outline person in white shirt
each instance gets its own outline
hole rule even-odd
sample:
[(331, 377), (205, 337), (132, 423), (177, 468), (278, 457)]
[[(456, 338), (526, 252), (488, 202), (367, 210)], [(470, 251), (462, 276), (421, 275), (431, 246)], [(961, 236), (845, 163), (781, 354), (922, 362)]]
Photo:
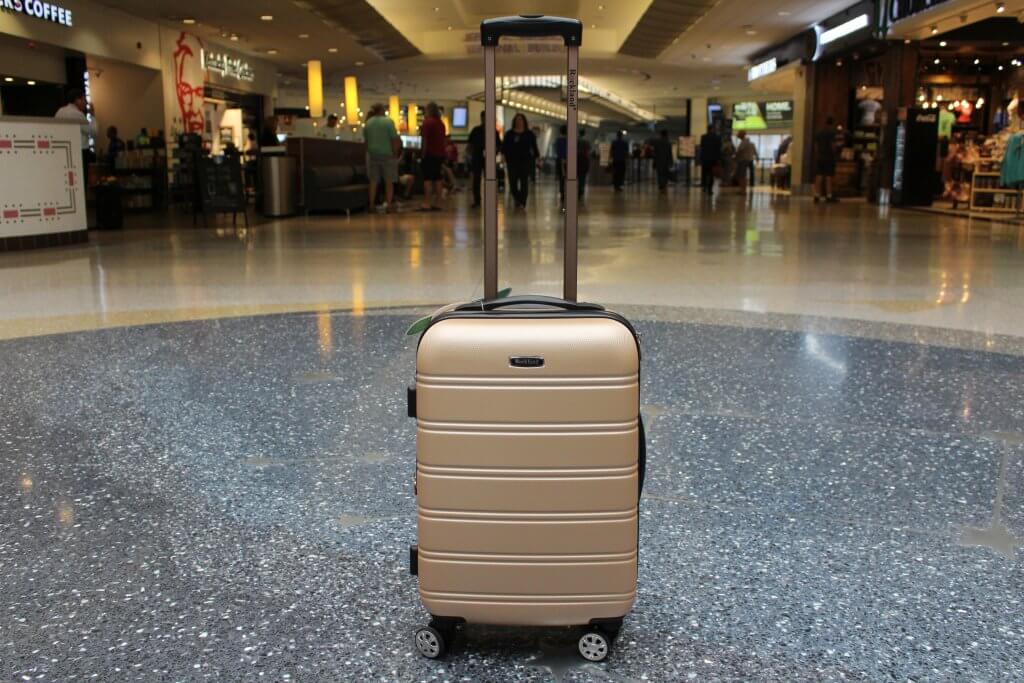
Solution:
[(89, 163), (95, 161), (95, 155), (89, 147), (90, 139), (97, 139), (97, 131), (95, 122), (88, 117), (91, 113), (87, 104), (84, 92), (79, 89), (73, 89), (68, 92), (67, 103), (56, 112), (55, 118), (79, 122), (81, 134), (83, 161), (83, 173), (87, 170)]

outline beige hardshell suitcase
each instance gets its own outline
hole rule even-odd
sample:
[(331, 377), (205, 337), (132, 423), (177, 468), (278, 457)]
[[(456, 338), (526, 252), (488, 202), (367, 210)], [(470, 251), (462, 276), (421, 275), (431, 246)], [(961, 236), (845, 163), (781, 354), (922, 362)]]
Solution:
[(501, 35), (561, 35), (568, 46), (568, 150), (564, 299), (536, 296), (497, 298), (496, 190), (493, 136), (487, 135), (485, 182), (485, 298), (436, 315), (421, 335), (417, 349), (415, 389), (409, 392), (410, 415), (417, 418), (417, 469), (418, 545), (411, 550), (411, 570), (418, 575), (421, 600), (433, 618), (430, 625), (416, 632), (416, 648), (428, 658), (442, 657), (461, 623), (585, 627), (579, 641), (580, 654), (593, 662), (604, 659), (636, 596), (638, 548), (638, 505), (644, 469), (644, 436), (639, 414), (639, 346), (636, 334), (626, 319), (597, 305), (576, 302), (576, 63), (582, 28), (578, 21), (551, 17), (514, 17), (486, 21), (480, 26), (486, 65), (486, 131), (494, 128), (494, 47)]

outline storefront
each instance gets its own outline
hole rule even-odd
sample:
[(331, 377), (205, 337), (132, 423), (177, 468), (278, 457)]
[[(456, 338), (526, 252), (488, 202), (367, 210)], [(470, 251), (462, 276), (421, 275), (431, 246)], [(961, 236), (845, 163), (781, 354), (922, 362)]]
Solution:
[(770, 155), (772, 180), (778, 186), (791, 188), (795, 193), (806, 192), (807, 187), (804, 182), (804, 151), (810, 140), (807, 123), (812, 114), (808, 83), (811, 73), (809, 66), (812, 62), (816, 43), (814, 31), (807, 30), (753, 57), (747, 76), (750, 88), (765, 99), (752, 103), (738, 103), (728, 106), (733, 119), (732, 129), (736, 129), (737, 107), (753, 111), (755, 105), (760, 111), (765, 123), (764, 135), (772, 136), (759, 140), (758, 148), (762, 158)]
[(998, 3), (986, 8), (959, 2), (931, 3), (917, 13), (890, 1), (883, 16), (887, 35), (895, 42), (915, 51), (917, 66), (911, 92), (899, 114), (900, 136), (898, 154), (905, 168), (914, 168), (917, 176), (908, 188), (907, 174), (896, 174), (893, 179), (894, 199), (906, 205), (930, 206), (964, 215), (1021, 216), (1021, 181), (1009, 150), (1019, 146), (1022, 127), (1018, 98), (1024, 88), (1024, 28), (1019, 19), (1024, 3)]

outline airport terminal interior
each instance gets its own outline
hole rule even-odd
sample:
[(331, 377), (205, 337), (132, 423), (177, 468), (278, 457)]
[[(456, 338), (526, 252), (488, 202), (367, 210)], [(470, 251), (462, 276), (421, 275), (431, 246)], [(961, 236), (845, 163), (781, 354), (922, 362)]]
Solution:
[[(1024, 0), (428, 0), (150, 0), (12, 0), (0, 15), (0, 679), (16, 681), (572, 681), (1024, 681), (1024, 109)], [(613, 327), (628, 348), (631, 370), (605, 344)]]

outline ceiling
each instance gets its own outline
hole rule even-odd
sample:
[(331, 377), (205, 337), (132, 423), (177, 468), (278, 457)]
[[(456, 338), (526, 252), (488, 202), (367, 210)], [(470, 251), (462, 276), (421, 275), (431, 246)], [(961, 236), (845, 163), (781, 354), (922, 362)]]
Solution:
[[(219, 0), (99, 0), (104, 4), (179, 27), (185, 17), (197, 19), (190, 31), (277, 64), (283, 90), (304, 88), (304, 63), (309, 59), (322, 59), (327, 87), (337, 87), (345, 75), (357, 75), (369, 99), (397, 92), (405, 99), (462, 99), (481, 90), (482, 68), (477, 31), (482, 18), (535, 12), (579, 17), (585, 25), (580, 64), (581, 75), (645, 108), (664, 114), (677, 113), (688, 96), (734, 97), (749, 94), (744, 68), (752, 54), (786, 39), (852, 4), (851, 0), (531, 0)], [(564, 57), (557, 51), (498, 56), (498, 74), (557, 74), (565, 71)], [(631, 37), (645, 36), (646, 49), (639, 49)], [(261, 15), (273, 15), (273, 21), (261, 21)]]

